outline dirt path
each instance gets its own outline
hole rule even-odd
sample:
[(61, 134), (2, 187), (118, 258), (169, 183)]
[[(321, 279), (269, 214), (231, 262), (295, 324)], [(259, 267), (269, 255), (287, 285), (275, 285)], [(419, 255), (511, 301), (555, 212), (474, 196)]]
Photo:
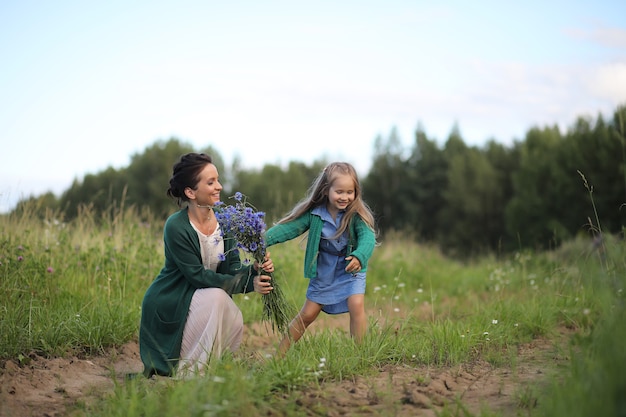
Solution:
[(88, 403), (95, 400), (104, 393), (113, 391), (114, 385), (114, 378), (120, 381), (126, 373), (139, 372), (142, 368), (137, 342), (133, 342), (116, 349), (111, 350), (108, 355), (83, 359), (76, 357), (46, 359), (33, 354), (20, 367), (14, 360), (5, 363), (0, 375), (0, 416), (20, 416), (55, 417), (66, 416), (69, 408), (78, 402)]
[[(432, 409), (440, 409), (446, 404), (453, 404), (458, 397), (471, 413), (478, 413), (486, 404), (493, 410), (502, 410), (505, 415), (516, 415), (520, 405), (525, 405), (524, 387), (530, 382), (542, 377), (548, 361), (564, 360), (549, 354), (553, 349), (549, 342), (536, 341), (519, 349), (516, 370), (496, 368), (482, 362), (451, 368), (437, 368), (398, 366), (388, 366), (369, 378), (360, 377), (335, 383), (325, 383), (320, 388), (307, 390), (299, 394), (295, 400), (309, 411), (311, 415), (352, 415), (436, 416)], [(115, 380), (121, 381), (127, 373), (140, 372), (142, 368), (137, 342), (132, 342), (111, 351), (106, 355), (86, 359), (75, 357), (46, 359), (32, 354), (21, 366), (13, 361), (6, 362), (0, 371), (0, 416), (42, 416), (49, 417), (66, 416), (73, 405), (80, 402), (89, 403), (113, 390)], [(242, 351), (272, 351), (275, 340), (258, 324), (246, 329)], [(346, 325), (341, 319), (321, 324), (317, 328)], [(294, 401), (293, 394), (287, 401)]]
[[(311, 410), (310, 415), (341, 416), (370, 416), (374, 415), (403, 417), (416, 416), (424, 416), (435, 417), (444, 406), (451, 410), (458, 410), (457, 400), (461, 401), (463, 407), (473, 415), (477, 415), (487, 407), (493, 412), (498, 411), (507, 416), (519, 416), (521, 408), (537, 406), (529, 384), (545, 378), (546, 356), (552, 349), (547, 343), (542, 342), (528, 347), (519, 357), (519, 363), (515, 370), (503, 368), (495, 368), (484, 362), (450, 368), (438, 368), (398, 366), (386, 366), (373, 377), (357, 377), (351, 380), (325, 384), (319, 389), (308, 390), (297, 398), (298, 403)], [(460, 411), (451, 415), (468, 415)]]

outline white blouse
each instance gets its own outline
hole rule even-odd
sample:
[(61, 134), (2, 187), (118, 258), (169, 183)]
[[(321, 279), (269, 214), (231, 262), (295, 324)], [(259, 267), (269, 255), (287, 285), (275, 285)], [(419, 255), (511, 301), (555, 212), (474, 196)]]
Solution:
[(217, 226), (214, 232), (210, 235), (206, 235), (199, 231), (194, 224), (190, 222), (192, 226), (198, 235), (201, 249), (201, 254), (204, 267), (213, 271), (216, 271), (220, 263), (220, 255), (224, 255), (224, 243), (223, 238), (221, 235), (219, 224)]

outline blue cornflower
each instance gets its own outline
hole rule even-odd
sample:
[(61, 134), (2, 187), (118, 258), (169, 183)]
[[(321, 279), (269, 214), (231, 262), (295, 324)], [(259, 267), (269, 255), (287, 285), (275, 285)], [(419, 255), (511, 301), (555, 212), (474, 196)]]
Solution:
[[(231, 250), (239, 255), (243, 265), (249, 266), (255, 261), (262, 265), (266, 252), (266, 243), (264, 239), (264, 235), (266, 228), (264, 212), (255, 212), (254, 208), (246, 203), (245, 196), (237, 191), (233, 197), (235, 201), (233, 205), (224, 205), (215, 211), (224, 239), (233, 239), (236, 243)], [(272, 276), (273, 290), (268, 294), (263, 294), (263, 318), (272, 322), (272, 329), (277, 329), (281, 332), (286, 332), (290, 319), (295, 314), (293, 310), (285, 300), (279, 286)], [(226, 254), (220, 255), (220, 260), (225, 260)]]
[(235, 204), (229, 205), (224, 205), (218, 210), (216, 210), (216, 217), (220, 225), (224, 238), (229, 238), (233, 239), (237, 242), (236, 247), (247, 253), (250, 257), (259, 262), (263, 261), (266, 249), (263, 235), (266, 229), (266, 225), (264, 219), (266, 213), (260, 212), (255, 212), (254, 208), (245, 202), (245, 196), (240, 192), (236, 192), (233, 197)]

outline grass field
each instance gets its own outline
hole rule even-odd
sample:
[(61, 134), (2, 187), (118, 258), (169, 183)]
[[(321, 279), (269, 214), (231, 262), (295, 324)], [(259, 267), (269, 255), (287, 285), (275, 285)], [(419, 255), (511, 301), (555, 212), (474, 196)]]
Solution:
[[(370, 324), (365, 342), (355, 346), (347, 332), (346, 317), (323, 317), (281, 360), (272, 356), (280, 337), (264, 330), (259, 294), (235, 295), (247, 327), (241, 352), (212, 363), (209, 375), (185, 380), (162, 378), (125, 380), (121, 374), (111, 371), (112, 388), (94, 392), (95, 401), (67, 400), (55, 415), (92, 416), (244, 416), (377, 415), (502, 416), (626, 416), (626, 375), (624, 286), (626, 278), (626, 243), (610, 236), (594, 247), (591, 239), (582, 237), (548, 253), (526, 251), (460, 262), (445, 258), (436, 248), (415, 244), (400, 234), (386, 237), (376, 249), (368, 270), (366, 300)], [(33, 366), (33, 356), (50, 360), (60, 357), (101, 358), (137, 339), (142, 295), (162, 265), (162, 223), (141, 221), (132, 208), (99, 220), (87, 210), (69, 224), (49, 212), (42, 221), (36, 207), (21, 216), (0, 216), (0, 356), (3, 382), (9, 386), (19, 372)], [(303, 302), (307, 282), (302, 276), (303, 243), (294, 241), (271, 248), (278, 279), (289, 302), (298, 309)], [(479, 390), (478, 375), (498, 376), (500, 395), (475, 399), (471, 390)], [(23, 415), (11, 407), (16, 393), (3, 388), (1, 415)], [(31, 405), (34, 416), (38, 406), (34, 400), (19, 410), (22, 414)], [(440, 380), (443, 392), (433, 389)]]

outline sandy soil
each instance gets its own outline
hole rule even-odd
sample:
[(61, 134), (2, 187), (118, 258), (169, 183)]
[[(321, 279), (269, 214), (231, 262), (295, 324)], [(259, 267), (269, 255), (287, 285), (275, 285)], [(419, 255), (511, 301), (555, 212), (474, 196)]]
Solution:
[[(469, 412), (477, 413), (486, 406), (493, 410), (500, 410), (506, 415), (518, 415), (520, 404), (525, 403), (523, 394), (526, 384), (543, 378), (549, 361), (562, 361), (567, 359), (551, 354), (553, 347), (548, 341), (537, 340), (519, 349), (516, 369), (495, 368), (487, 363), (481, 362), (449, 368), (390, 366), (380, 369), (376, 375), (323, 384), (318, 388), (306, 390), (296, 397), (284, 398), (290, 402), (296, 400), (311, 415), (339, 416), (343, 415), (358, 416), (389, 415), (402, 416), (436, 416), (435, 411), (445, 406), (456, 408), (455, 401), (460, 399)], [(131, 342), (101, 356), (85, 358), (73, 357), (47, 359), (32, 353), (21, 365), (14, 361), (6, 361), (0, 368), (0, 416), (37, 416), (54, 417), (71, 415), (72, 407), (77, 403), (89, 403), (112, 391), (116, 381), (122, 381), (127, 373), (141, 372), (142, 367), (137, 343)], [(260, 323), (246, 328), (242, 352), (271, 351), (276, 341), (274, 336), (270, 336)], [(313, 323), (311, 331), (331, 326), (347, 329), (347, 315)]]

